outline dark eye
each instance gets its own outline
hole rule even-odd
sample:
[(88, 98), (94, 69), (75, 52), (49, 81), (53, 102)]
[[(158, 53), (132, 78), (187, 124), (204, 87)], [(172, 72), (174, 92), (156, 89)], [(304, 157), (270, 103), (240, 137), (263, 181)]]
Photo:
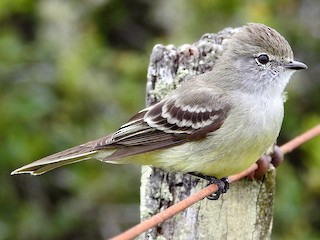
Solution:
[(259, 55), (257, 58), (256, 56), (256, 60), (258, 64), (262, 64), (264, 65), (268, 63), (269, 62), (269, 58), (267, 54), (263, 54)]

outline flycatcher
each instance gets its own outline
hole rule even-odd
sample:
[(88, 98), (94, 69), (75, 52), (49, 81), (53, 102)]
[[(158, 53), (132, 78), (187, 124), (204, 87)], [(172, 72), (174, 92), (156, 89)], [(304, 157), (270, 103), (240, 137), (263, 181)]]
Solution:
[(118, 130), (112, 134), (97, 140), (91, 141), (44, 158), (17, 169), (11, 174), (29, 173), (33, 175), (39, 175), (61, 166), (89, 159), (97, 159), (104, 162), (113, 163), (134, 163), (155, 166), (169, 171), (194, 172), (219, 178), (225, 177), (243, 171), (251, 165), (274, 144), (279, 134), (283, 118), (283, 92), (294, 70), (308, 69), (306, 65), (294, 60), (292, 49), (286, 40), (275, 30), (262, 24), (250, 23), (240, 28), (231, 36), (223, 53), (217, 60), (211, 71), (194, 77), (184, 82), (175, 90), (161, 101), (140, 111)]

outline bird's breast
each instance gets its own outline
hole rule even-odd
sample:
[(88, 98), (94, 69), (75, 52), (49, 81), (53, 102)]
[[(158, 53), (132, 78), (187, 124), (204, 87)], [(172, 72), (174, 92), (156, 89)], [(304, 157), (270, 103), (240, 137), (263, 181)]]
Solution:
[(247, 168), (251, 165), (275, 143), (279, 133), (283, 117), (283, 104), (281, 99), (272, 99), (269, 101), (260, 101), (252, 97), (245, 100), (245, 102), (238, 101), (221, 127), (221, 128), (211, 133), (204, 139), (199, 141), (189, 142), (185, 144), (161, 151), (155, 162), (156, 166), (175, 171), (192, 172), (196, 171), (208, 175), (219, 177), (223, 177), (240, 172)]

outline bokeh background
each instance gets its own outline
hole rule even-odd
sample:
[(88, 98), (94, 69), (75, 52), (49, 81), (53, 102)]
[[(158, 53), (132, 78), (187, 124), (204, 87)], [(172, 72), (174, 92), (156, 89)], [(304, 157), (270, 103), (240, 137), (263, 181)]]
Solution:
[[(139, 221), (139, 182), (140, 168), (136, 166), (117, 166), (90, 161), (68, 166), (38, 177), (26, 176), (9, 176), (12, 170), (44, 156), (107, 134), (116, 129), (145, 104), (145, 88), (147, 68), (152, 47), (157, 43), (178, 45), (195, 42), (206, 32), (213, 33), (229, 26), (237, 27), (251, 21), (264, 23), (275, 28), (287, 38), (294, 50), (296, 58), (306, 63), (310, 69), (296, 74), (288, 87), (289, 99), (286, 105), (286, 115), (279, 140), (281, 144), (320, 122), (320, 0), (251, 1), (247, 0), (199, 0), (195, 1), (169, 0), (77, 0), (72, 1), (54, 0), (0, 0), (0, 204), (0, 239), (78, 239), (103, 239), (118, 233)], [(320, 239), (320, 137), (286, 156), (285, 162), (278, 168), (274, 226), (272, 239)]]

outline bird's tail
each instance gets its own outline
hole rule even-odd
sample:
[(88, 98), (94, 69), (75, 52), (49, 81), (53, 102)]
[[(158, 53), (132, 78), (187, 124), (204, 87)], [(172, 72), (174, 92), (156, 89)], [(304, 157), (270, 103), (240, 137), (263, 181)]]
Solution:
[(54, 154), (36, 161), (15, 170), (10, 175), (25, 173), (29, 173), (32, 175), (39, 175), (56, 168), (69, 164), (89, 159), (93, 157), (97, 151), (93, 149), (97, 141), (93, 141), (86, 143)]

